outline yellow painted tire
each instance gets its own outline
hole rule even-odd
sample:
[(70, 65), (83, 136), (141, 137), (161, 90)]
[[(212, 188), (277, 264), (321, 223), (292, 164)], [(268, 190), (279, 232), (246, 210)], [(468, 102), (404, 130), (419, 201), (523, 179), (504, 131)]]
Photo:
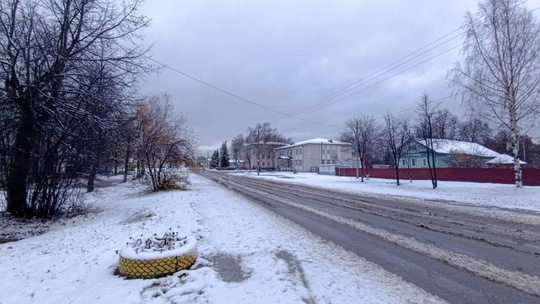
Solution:
[(121, 251), (119, 256), (119, 271), (120, 275), (130, 278), (141, 278), (146, 279), (159, 277), (171, 274), (177, 271), (190, 268), (196, 260), (197, 254), (196, 240), (192, 237), (188, 237), (186, 245), (174, 250), (159, 253), (147, 252), (135, 253), (132, 248), (127, 248)]

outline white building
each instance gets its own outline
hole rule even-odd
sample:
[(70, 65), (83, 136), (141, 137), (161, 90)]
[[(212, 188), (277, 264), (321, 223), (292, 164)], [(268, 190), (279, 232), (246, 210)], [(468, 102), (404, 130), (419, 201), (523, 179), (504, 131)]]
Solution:
[(295, 170), (301, 172), (317, 172), (319, 165), (335, 165), (350, 166), (352, 158), (351, 151), (351, 145), (348, 143), (321, 138), (312, 139), (285, 146), (281, 147), (275, 149), (275, 157), (278, 170)]

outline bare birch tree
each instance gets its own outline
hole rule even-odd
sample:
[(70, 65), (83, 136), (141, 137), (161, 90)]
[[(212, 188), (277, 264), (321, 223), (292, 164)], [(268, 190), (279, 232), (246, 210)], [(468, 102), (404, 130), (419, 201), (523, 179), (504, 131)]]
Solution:
[(515, 184), (517, 188), (522, 188), (522, 174), (519, 159), (519, 136), (537, 117), (540, 107), (539, 97), (540, 89), (540, 24), (531, 11), (527, 9), (525, 1), (519, 0), (486, 0), (480, 3), (476, 14), (467, 12), (462, 26), (466, 33), (465, 41), (462, 49), (465, 59), (463, 63), (458, 63), (450, 72), (451, 80), (457, 91), (463, 93), (464, 100), (473, 113), (481, 113), (485, 118), (511, 131), (511, 147), (514, 158)]

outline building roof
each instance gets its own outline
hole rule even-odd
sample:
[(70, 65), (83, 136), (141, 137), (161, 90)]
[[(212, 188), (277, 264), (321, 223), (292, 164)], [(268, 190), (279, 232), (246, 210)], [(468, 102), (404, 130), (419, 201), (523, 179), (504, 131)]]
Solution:
[[(486, 164), (501, 165), (512, 165), (514, 162), (514, 158), (511, 156), (504, 154), (500, 154), (500, 155), (486, 162)], [(525, 165), (523, 164), (527, 164), (526, 162), (519, 160), (520, 164)]]
[[(282, 146), (289, 145), (288, 143), (282, 142), (268, 142), (260, 141), (259, 144), (264, 145), (262, 144), (269, 146)], [(246, 146), (257, 145), (256, 141), (255, 143), (245, 143), (244, 146)]]
[(322, 144), (320, 143), (328, 144), (333, 145), (331, 144), (338, 145), (350, 145), (350, 143), (343, 142), (341, 141), (337, 141), (329, 139), (318, 137), (320, 138), (315, 138), (299, 142), (282, 147), (276, 149), (276, 150), (299, 146), (309, 144)]
[[(482, 156), (489, 157), (498, 157), (500, 154), (479, 144), (475, 143), (454, 140), (444, 139), (433, 139), (433, 148), (436, 153), (450, 154), (451, 153), (460, 153), (468, 155)], [(417, 142), (425, 146), (426, 146), (426, 140), (422, 139), (413, 139)]]

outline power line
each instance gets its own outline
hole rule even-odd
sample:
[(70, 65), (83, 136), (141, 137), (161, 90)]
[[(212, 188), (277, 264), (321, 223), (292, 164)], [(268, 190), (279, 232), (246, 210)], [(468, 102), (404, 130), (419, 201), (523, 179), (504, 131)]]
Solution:
[(248, 103), (253, 105), (284, 116), (289, 116), (302, 121), (314, 124), (326, 126), (336, 127), (335, 125), (331, 125), (313, 121), (301, 118), (290, 116), (292, 115), (270, 108), (265, 106), (247, 99), (225, 90), (206, 82), (188, 74), (170, 66), (154, 59), (149, 57), (146, 58), (158, 64), (184, 76), (202, 84), (220, 92), (230, 96), (234, 98)]
[[(229, 96), (253, 105), (289, 118), (294, 118), (306, 122), (319, 125), (335, 127), (338, 126), (321, 123), (298, 117), (296, 116), (302, 113), (302, 112), (295, 114), (289, 114), (260, 104), (230, 92), (179, 70), (164, 63), (156, 60), (150, 57), (146, 58), (181, 75)], [(459, 28), (451, 32), (418, 49), (369, 75), (366, 77), (371, 77), (398, 63), (427, 48), (460, 30)], [(331, 96), (347, 92), (360, 85), (367, 78), (364, 78), (342, 89), (337, 91), (322, 99), (320, 101), (327, 99)], [(434, 49), (456, 38), (458, 36), (455, 36), (422, 53), (395, 67), (375, 77), (378, 77)], [(427, 62), (425, 60), (421, 63)], [(381, 81), (376, 83), (377, 84), (383, 81)], [(401, 72), (407, 71), (405, 70)], [(343, 98), (338, 100), (342, 100)]]
[[(431, 51), (464, 34), (465, 33), (460, 26), (458, 28), (450, 32), (405, 56), (382, 68), (355, 82), (324, 97), (318, 100), (311, 105), (290, 115), (296, 117), (301, 114), (311, 113), (315, 110), (319, 110), (324, 107), (350, 97), (351, 96), (359, 93), (380, 83), (396, 76), (419, 65), (424, 63), (454, 49), (463, 45), (463, 43), (417, 64), (396, 74), (384, 79), (346, 96), (338, 99), (323, 106), (318, 106), (340, 95), (351, 91), (355, 88), (387, 73)], [(396, 64), (427, 48), (453, 34), (459, 32), (458, 34), (413, 57), (397, 65)], [(290, 118), (290, 116), (286, 118), (282, 118), (275, 123), (277, 123)], [(532, 12), (537, 11), (540, 7), (536, 7), (530, 11)]]
[(455, 39), (463, 34), (462, 32), (446, 40), (411, 58), (403, 62), (402, 61), (414, 55), (438, 42), (455, 33), (461, 30), (459, 28), (439, 38), (416, 50), (401, 58), (382, 68), (351, 84), (328, 95), (318, 100), (311, 105), (299, 111), (298, 111), (290, 115), (296, 116), (309, 111), (315, 108), (320, 104), (324, 104), (325, 102), (334, 98), (342, 94), (349, 92), (355, 88), (366, 83), (391, 71), (439, 47)]
[[(459, 94), (453, 94), (434, 100), (429, 100), (428, 103), (431, 104), (435, 103), (454, 97), (458, 95)], [(404, 109), (396, 112), (391, 113), (389, 114), (394, 115), (413, 110), (417, 109), (418, 107), (416, 104), (415, 106)], [(335, 132), (346, 129), (343, 126), (342, 127), (335, 129), (319, 133), (316, 135), (318, 136), (326, 134), (333, 132)], [(373, 118), (376, 120), (379, 120), (385, 117), (387, 115), (381, 115)], [(308, 138), (304, 139), (307, 140)]]
[[(325, 106), (331, 105), (348, 98), (359, 93), (379, 84), (385, 81), (395, 77), (422, 64), (433, 59), (453, 50), (461, 46), (463, 44), (459, 44), (438, 54), (416, 64), (390, 76), (369, 85), (342, 97), (334, 100), (333, 101), (326, 104)], [(310, 113), (313, 111), (309, 112), (310, 111), (306, 112), (303, 113)], [(300, 117), (294, 116), (294, 118), (298, 118)]]
[(378, 81), (360, 89), (342, 97), (335, 100), (326, 104), (325, 106), (327, 106), (343, 100), (364, 91), (385, 81), (395, 77), (403, 73), (419, 66), (433, 59), (453, 50), (461, 46), (463, 44), (459, 44), (438, 54), (420, 62), (412, 66), (398, 72), (390, 76)]
[[(284, 116), (313, 124), (338, 128), (334, 130), (326, 132), (327, 133), (342, 129), (343, 127), (335, 125), (327, 124), (313, 121), (299, 117), (276, 110), (257, 103), (220, 88), (188, 74), (161, 62), (149, 57), (146, 57), (150, 60), (177, 73), (211, 88), (234, 98), (248, 103), (253, 105)], [(335, 100), (332, 102), (327, 104), (326, 106), (330, 105), (350, 97), (351, 96), (359, 93), (405, 72), (446, 53), (462, 45), (460, 44), (416, 64), (410, 67), (372, 84), (359, 90)], [(387, 67), (391, 66), (398, 62), (404, 58), (407, 58), (430, 45), (450, 35), (456, 31), (454, 31), (446, 35), (410, 54), (397, 61), (392, 64), (385, 66)], [(455, 37), (441, 44), (441, 45), (455, 38)], [(410, 108), (402, 111), (404, 112), (410, 110)], [(395, 67), (403, 66), (403, 63)], [(345, 90), (346, 93), (351, 90)], [(344, 92), (345, 89), (339, 90)], [(384, 70), (384, 68), (379, 70), (379, 71)], [(419, 57), (417, 56), (413, 58)], [(351, 87), (349, 86), (345, 88)]]

